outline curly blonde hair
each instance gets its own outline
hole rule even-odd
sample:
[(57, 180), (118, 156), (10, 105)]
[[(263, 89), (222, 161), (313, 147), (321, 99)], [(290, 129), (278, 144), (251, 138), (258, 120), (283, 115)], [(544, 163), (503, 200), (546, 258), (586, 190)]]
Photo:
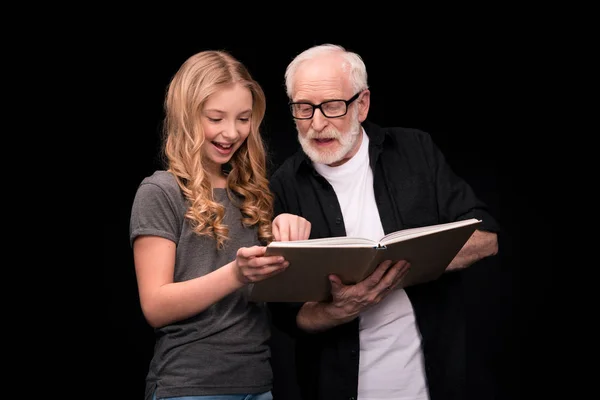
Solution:
[(169, 84), (164, 104), (165, 116), (163, 127), (163, 152), (167, 169), (175, 176), (182, 191), (190, 205), (185, 216), (189, 220), (194, 231), (200, 235), (208, 235), (215, 238), (218, 248), (222, 248), (228, 237), (228, 228), (223, 223), (225, 208), (214, 200), (212, 187), (207, 170), (203, 162), (201, 147), (206, 139), (200, 121), (200, 114), (208, 97), (225, 86), (238, 83), (249, 89), (253, 99), (250, 134), (230, 160), (231, 170), (227, 176), (227, 189), (231, 199), (234, 192), (242, 201), (235, 200), (240, 207), (243, 216), (242, 223), (248, 227), (256, 226), (259, 240), (266, 244), (273, 239), (271, 227), (273, 196), (269, 189), (266, 174), (266, 149), (259, 129), (266, 111), (266, 99), (261, 86), (253, 79), (245, 66), (225, 51), (211, 51), (200, 52), (187, 59), (176, 73)]

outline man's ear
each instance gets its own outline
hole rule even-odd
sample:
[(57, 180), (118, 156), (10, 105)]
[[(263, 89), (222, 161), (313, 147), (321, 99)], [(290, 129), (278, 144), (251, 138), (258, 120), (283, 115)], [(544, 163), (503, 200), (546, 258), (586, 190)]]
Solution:
[(367, 89), (363, 91), (363, 92), (359, 97), (359, 99), (357, 99), (358, 103), (358, 113), (359, 121), (362, 123), (367, 117), (370, 105), (370, 91)]

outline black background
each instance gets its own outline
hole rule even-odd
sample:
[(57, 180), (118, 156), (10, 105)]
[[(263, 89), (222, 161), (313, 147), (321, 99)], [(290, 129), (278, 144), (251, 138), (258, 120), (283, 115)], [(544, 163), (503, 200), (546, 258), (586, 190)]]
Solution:
[(536, 154), (540, 147), (536, 142), (543, 132), (526, 116), (530, 114), (529, 99), (535, 88), (536, 76), (535, 59), (525, 39), (514, 40), (502, 33), (439, 34), (432, 39), (396, 38), (375, 41), (361, 36), (311, 35), (303, 39), (293, 38), (280, 43), (276, 33), (258, 43), (240, 40), (188, 39), (146, 41), (127, 39), (113, 61), (122, 89), (114, 91), (114, 99), (123, 107), (109, 139), (116, 144), (106, 155), (106, 160), (119, 170), (111, 184), (115, 186), (106, 201), (104, 283), (108, 298), (106, 330), (111, 351), (105, 354), (109, 365), (107, 381), (132, 399), (142, 399), (145, 375), (152, 352), (153, 336), (141, 313), (128, 234), (129, 212), (137, 186), (143, 178), (159, 168), (158, 157), (165, 88), (171, 77), (185, 60), (194, 53), (206, 49), (226, 49), (245, 64), (266, 93), (267, 109), (263, 130), (268, 146), (271, 171), (298, 148), (294, 126), (288, 111), (283, 76), (286, 66), (296, 54), (310, 46), (327, 42), (340, 44), (360, 54), (367, 65), (371, 95), (370, 120), (381, 125), (412, 127), (429, 132), (455, 171), (470, 183), (482, 200), (488, 203), (503, 228), (500, 267), (491, 269), (473, 268), (463, 272), (467, 322), (468, 357), (479, 368), (485, 368), (492, 377), (471, 382), (474, 399), (509, 399), (528, 398), (524, 393), (534, 388), (539, 394), (543, 371), (549, 367), (542, 359), (548, 339), (543, 333), (549, 311), (541, 305), (550, 283), (550, 274), (541, 273), (550, 267), (548, 247), (549, 222), (544, 218), (545, 205), (539, 202), (537, 194), (543, 187), (543, 168)]

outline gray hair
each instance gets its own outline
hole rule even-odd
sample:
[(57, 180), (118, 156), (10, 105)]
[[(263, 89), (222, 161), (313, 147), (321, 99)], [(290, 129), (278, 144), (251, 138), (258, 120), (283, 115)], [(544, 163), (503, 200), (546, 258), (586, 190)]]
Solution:
[(325, 54), (340, 53), (344, 61), (342, 66), (343, 72), (350, 68), (350, 82), (355, 93), (368, 88), (366, 67), (361, 57), (356, 53), (346, 50), (343, 46), (332, 44), (322, 44), (310, 48), (297, 55), (290, 63), (286, 69), (285, 76), (286, 94), (291, 101), (293, 93), (293, 84), (294, 78), (298, 69), (304, 62)]

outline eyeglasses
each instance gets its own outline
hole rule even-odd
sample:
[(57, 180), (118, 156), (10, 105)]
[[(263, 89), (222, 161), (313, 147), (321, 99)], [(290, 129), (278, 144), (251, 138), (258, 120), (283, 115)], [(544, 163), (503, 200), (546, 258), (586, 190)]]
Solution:
[(347, 113), (349, 105), (358, 98), (362, 91), (360, 91), (353, 96), (348, 100), (341, 100), (335, 99), (326, 101), (316, 105), (306, 102), (293, 102), (289, 103), (290, 108), (293, 118), (303, 120), (310, 119), (314, 116), (315, 109), (319, 109), (324, 116), (328, 118), (335, 118), (344, 116)]

